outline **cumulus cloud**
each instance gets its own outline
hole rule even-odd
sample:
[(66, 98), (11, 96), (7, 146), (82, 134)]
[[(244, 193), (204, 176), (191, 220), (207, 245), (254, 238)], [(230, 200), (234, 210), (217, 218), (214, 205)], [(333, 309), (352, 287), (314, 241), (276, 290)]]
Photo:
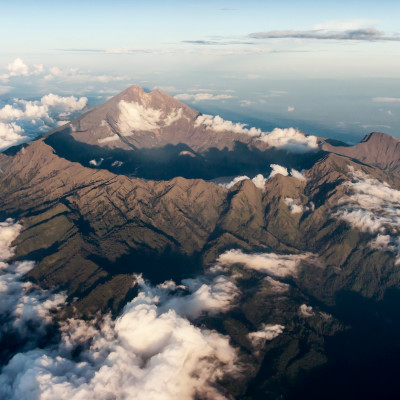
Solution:
[(305, 305), (307, 304), (303, 304), (299, 307), (299, 311), (302, 316), (307, 317), (305, 318), (312, 317), (314, 315), (313, 308), (310, 306)]
[(271, 174), (270, 172), (269, 178), (271, 178), (276, 175), (279, 174), (283, 175), (284, 176), (288, 176), (289, 174), (287, 168), (284, 167), (277, 164), (271, 164), (270, 166), (272, 169)]
[(260, 140), (268, 144), (269, 146), (279, 148), (285, 149), (292, 152), (301, 153), (318, 150), (318, 138), (312, 135), (308, 135), (308, 136), (293, 128), (286, 128), (284, 129), (276, 128), (271, 132), (267, 133), (263, 133), (259, 139)]
[(397, 257), (397, 262), (400, 262), (399, 242), (398, 238), (400, 230), (400, 191), (392, 188), (385, 182), (381, 182), (359, 170), (350, 167), (351, 182), (347, 182), (343, 185), (348, 189), (348, 193), (340, 200), (338, 208), (334, 214), (334, 216), (347, 222), (353, 227), (376, 236), (371, 242), (371, 246), (375, 248), (384, 249), (396, 253)]
[(282, 334), (285, 328), (284, 326), (278, 324), (274, 325), (268, 324), (262, 324), (261, 329), (258, 331), (249, 333), (248, 336), (251, 342), (254, 347), (260, 347), (264, 346), (265, 342), (272, 340)]
[(72, 96), (64, 97), (50, 93), (35, 101), (29, 101), (21, 99), (14, 99), (12, 104), (7, 104), (0, 109), (0, 151), (9, 147), (26, 141), (40, 133), (65, 123), (65, 121), (59, 121), (59, 118), (65, 118), (75, 112), (80, 111), (87, 105), (87, 97), (76, 98)]
[(279, 278), (283, 278), (289, 276), (296, 276), (300, 265), (301, 261), (306, 260), (312, 261), (314, 257), (313, 255), (309, 253), (293, 255), (282, 255), (274, 253), (262, 253), (248, 254), (244, 253), (240, 250), (229, 250), (219, 256), (217, 262), (221, 265), (243, 264), (247, 268), (252, 269)]
[(380, 31), (373, 27), (363, 28), (343, 30), (330, 30), (324, 29), (302, 30), (279, 30), (253, 33), (248, 36), (255, 39), (278, 39), (282, 38), (303, 39), (332, 40), (345, 40), (368, 41), (400, 41), (400, 36), (387, 36), (384, 32)]
[(30, 261), (26, 261), (10, 263), (5, 262), (14, 255), (14, 249), (11, 244), (18, 236), (22, 228), (22, 226), (11, 219), (5, 221), (0, 223), (0, 316), (2, 323), (0, 329), (0, 341), (4, 334), (13, 334), (14, 332), (23, 337), (26, 343), (31, 343), (39, 332), (43, 332), (46, 326), (52, 319), (51, 315), (53, 311), (58, 309), (65, 301), (65, 294), (53, 294), (48, 291), (39, 290), (34, 284), (22, 280), (23, 276), (34, 267), (34, 262)]
[[(23, 227), (10, 219), (0, 224), (0, 315), (2, 322), (0, 334), (5, 333), (22, 339), (23, 345), (2, 369), (0, 376), (0, 397), (14, 400), (55, 399), (81, 399), (106, 400), (113, 398), (158, 399), (162, 400), (203, 398), (224, 399), (224, 391), (217, 383), (226, 374), (238, 374), (237, 351), (229, 344), (229, 338), (212, 330), (196, 326), (190, 321), (205, 313), (212, 314), (223, 312), (231, 307), (239, 290), (228, 276), (212, 272), (207, 275), (185, 280), (179, 285), (172, 281), (168, 281), (155, 287), (150, 286), (138, 275), (135, 282), (139, 287), (139, 295), (125, 306), (119, 317), (114, 320), (108, 316), (101, 320), (87, 321), (72, 319), (59, 323), (60, 342), (47, 343), (45, 330), (54, 323), (52, 316), (65, 302), (65, 296), (41, 290), (29, 282), (24, 282), (22, 278), (35, 264), (30, 261), (8, 264), (4, 262), (13, 255), (12, 243)], [(41, 346), (36, 345), (40, 339)]]
[(163, 115), (161, 110), (151, 108), (135, 102), (126, 102), (122, 99), (118, 105), (120, 112), (118, 122), (119, 129), (122, 135), (127, 136), (133, 135), (135, 131), (150, 131), (171, 125), (179, 119), (182, 118), (183, 112), (182, 108), (172, 110), (169, 114)]
[(260, 136), (262, 132), (260, 129), (252, 127), (250, 128), (246, 128), (247, 124), (235, 123), (231, 121), (225, 120), (219, 116), (214, 116), (203, 114), (196, 119), (195, 124), (196, 127), (205, 126), (207, 130), (208, 128), (217, 132), (221, 132), (226, 131), (236, 133), (242, 133), (251, 136)]
[(93, 159), (89, 161), (89, 164), (95, 167), (100, 167), (104, 160), (103, 158), (98, 159), (100, 160)]
[[(247, 176), (238, 176), (234, 178), (230, 182), (226, 183), (221, 183), (218, 185), (226, 188), (229, 189), (236, 185), (238, 183), (244, 180), (249, 180), (251, 179)], [(262, 174), (258, 174), (252, 179), (251, 180), (257, 188), (262, 189), (264, 189), (265, 185), (265, 183), (267, 180)]]
[(306, 181), (306, 177), (304, 176), (302, 172), (297, 171), (296, 169), (292, 168), (290, 172), (290, 174), (291, 176), (296, 178), (302, 181)]
[(201, 101), (213, 101), (229, 99), (233, 98), (233, 95), (223, 94), (201, 93), (181, 93), (183, 94), (178, 94), (174, 96), (177, 100), (184, 101), (191, 101), (194, 103)]
[(195, 127), (203, 126), (207, 129), (213, 130), (217, 132), (227, 132), (240, 133), (248, 135), (267, 144), (271, 147), (279, 148), (298, 153), (302, 153), (310, 151), (314, 151), (318, 149), (318, 137), (311, 135), (308, 136), (293, 128), (288, 128), (284, 129), (276, 128), (270, 132), (262, 132), (261, 129), (252, 127), (248, 129), (247, 124), (237, 123), (227, 120), (225, 120), (218, 115), (214, 117), (210, 115), (203, 114), (198, 117), (195, 122)]
[(306, 207), (300, 204), (298, 204), (298, 200), (288, 197), (287, 196), (284, 200), (285, 203), (288, 207), (292, 214), (301, 213), (308, 210), (308, 207)]
[[(224, 374), (237, 372), (235, 365), (237, 352), (230, 346), (228, 338), (214, 331), (196, 327), (183, 317), (171, 306), (161, 305), (162, 300), (159, 295), (161, 291), (173, 289), (173, 285), (166, 285), (161, 288), (150, 288), (139, 277), (138, 282), (141, 288), (139, 295), (124, 307), (121, 315), (114, 321), (107, 317), (99, 328), (94, 323), (75, 320), (69, 320), (61, 326), (62, 340), (57, 346), (48, 346), (42, 349), (36, 349), (15, 355), (3, 369), (0, 379), (0, 393), (10, 399), (26, 400), (43, 398), (52, 399), (107, 399), (111, 398), (162, 399), (225, 398), (217, 384)], [(72, 355), (79, 347), (83, 349), (78, 356)], [(226, 282), (219, 282), (215, 284), (226, 286)], [(178, 308), (185, 307), (181, 303)], [(207, 301), (206, 308), (211, 304)]]
[(21, 58), (17, 58), (7, 65), (6, 69), (8, 72), (0, 76), (0, 79), (7, 81), (11, 78), (14, 77), (22, 76), (37, 75), (43, 72), (43, 65), (34, 65), (33, 67), (29, 67)]
[(287, 112), (288, 110), (288, 112), (292, 112), (296, 109), (292, 106), (288, 106)]

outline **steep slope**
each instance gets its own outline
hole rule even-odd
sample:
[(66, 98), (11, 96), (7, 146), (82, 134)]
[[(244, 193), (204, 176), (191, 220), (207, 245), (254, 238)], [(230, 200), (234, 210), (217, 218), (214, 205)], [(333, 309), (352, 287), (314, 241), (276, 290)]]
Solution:
[(399, 172), (400, 168), (400, 140), (384, 133), (374, 132), (365, 136), (363, 140), (357, 145), (347, 147), (339, 146), (333, 146), (327, 143), (324, 143), (323, 150), (337, 154), (347, 156), (365, 163), (371, 165), (394, 172)]

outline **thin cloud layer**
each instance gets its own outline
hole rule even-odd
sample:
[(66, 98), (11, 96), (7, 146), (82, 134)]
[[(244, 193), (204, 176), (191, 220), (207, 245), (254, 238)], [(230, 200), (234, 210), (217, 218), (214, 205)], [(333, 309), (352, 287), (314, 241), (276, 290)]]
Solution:
[(233, 95), (223, 94), (201, 93), (194, 93), (196, 94), (188, 93), (181, 93), (183, 94), (178, 94), (174, 96), (177, 100), (184, 101), (191, 101), (194, 103), (201, 101), (211, 101), (224, 100), (233, 98)]
[(296, 276), (300, 265), (301, 261), (306, 260), (313, 260), (313, 255), (309, 253), (294, 255), (281, 255), (274, 253), (264, 253), (248, 254), (244, 253), (240, 250), (229, 250), (219, 256), (217, 262), (221, 265), (243, 264), (247, 268), (251, 269), (279, 278), (283, 278), (289, 276)]
[(275, 324), (277, 325), (266, 324), (262, 324), (261, 329), (255, 332), (252, 332), (248, 334), (249, 339), (254, 347), (260, 347), (264, 346), (264, 345), (267, 340), (269, 341), (277, 337), (282, 334), (285, 328), (283, 325)]
[(366, 28), (352, 29), (341, 31), (335, 31), (323, 29), (305, 30), (278, 30), (262, 32), (258, 32), (250, 34), (249, 37), (256, 39), (279, 39), (283, 38), (302, 39), (331, 40), (344, 40), (367, 41), (400, 41), (400, 36), (387, 36), (384, 32), (380, 31), (373, 27)]

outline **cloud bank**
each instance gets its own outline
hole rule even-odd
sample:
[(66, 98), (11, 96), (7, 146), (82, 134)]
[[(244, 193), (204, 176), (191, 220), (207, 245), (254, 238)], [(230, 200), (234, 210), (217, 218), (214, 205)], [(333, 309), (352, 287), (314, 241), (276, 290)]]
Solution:
[(248, 336), (251, 342), (254, 347), (260, 347), (264, 346), (264, 345), (267, 340), (269, 341), (277, 337), (282, 334), (285, 328), (284, 326), (278, 324), (276, 325), (266, 324), (262, 324), (261, 329), (258, 331), (249, 333)]
[(28, 141), (30, 139), (37, 136), (41, 133), (56, 127), (66, 121), (62, 120), (76, 112), (84, 109), (87, 103), (87, 97), (76, 98), (72, 96), (64, 97), (50, 93), (44, 96), (39, 100), (31, 101), (20, 99), (13, 99), (12, 104), (7, 104), (0, 109), (0, 151), (17, 144)]
[(10, 335), (22, 343), (20, 348), (0, 371), (0, 397), (12, 400), (67, 399), (75, 400), (146, 399), (162, 400), (203, 398), (226, 399), (225, 394), (217, 382), (226, 374), (238, 374), (237, 351), (229, 344), (229, 338), (209, 329), (195, 326), (190, 320), (205, 314), (214, 314), (227, 311), (234, 303), (238, 290), (234, 282), (226, 276), (216, 272), (183, 281), (181, 286), (170, 280), (156, 287), (150, 286), (138, 275), (135, 281), (139, 288), (139, 295), (125, 306), (119, 317), (114, 320), (108, 315), (102, 320), (85, 321), (72, 318), (59, 324), (60, 340), (50, 343), (46, 339), (46, 328), (55, 328), (52, 315), (65, 303), (65, 296), (42, 290), (21, 279), (35, 264), (29, 261), (10, 264), (4, 262), (14, 254), (12, 243), (23, 228), (10, 219), (0, 224), (0, 316), (2, 323), (0, 330), (0, 342), (3, 334)]
[(262, 132), (261, 129), (252, 127), (248, 129), (247, 124), (237, 123), (227, 120), (225, 120), (219, 116), (214, 116), (203, 114), (196, 119), (195, 124), (196, 127), (203, 126), (207, 129), (213, 130), (217, 132), (231, 132), (241, 134), (245, 134), (265, 143), (270, 147), (281, 149), (296, 153), (301, 153), (318, 150), (318, 137), (311, 135), (308, 136), (293, 128), (284, 128), (286, 129), (276, 128), (270, 132)]

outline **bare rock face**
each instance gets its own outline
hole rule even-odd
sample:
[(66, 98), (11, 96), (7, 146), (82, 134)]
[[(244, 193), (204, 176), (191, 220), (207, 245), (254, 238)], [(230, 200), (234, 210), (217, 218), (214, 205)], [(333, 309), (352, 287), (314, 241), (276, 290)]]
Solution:
[(333, 146), (327, 143), (324, 143), (323, 150), (353, 158), (370, 165), (376, 166), (380, 168), (395, 172), (399, 172), (400, 168), (400, 140), (384, 133), (374, 132), (365, 136), (363, 140), (358, 145), (346, 147), (338, 146)]

